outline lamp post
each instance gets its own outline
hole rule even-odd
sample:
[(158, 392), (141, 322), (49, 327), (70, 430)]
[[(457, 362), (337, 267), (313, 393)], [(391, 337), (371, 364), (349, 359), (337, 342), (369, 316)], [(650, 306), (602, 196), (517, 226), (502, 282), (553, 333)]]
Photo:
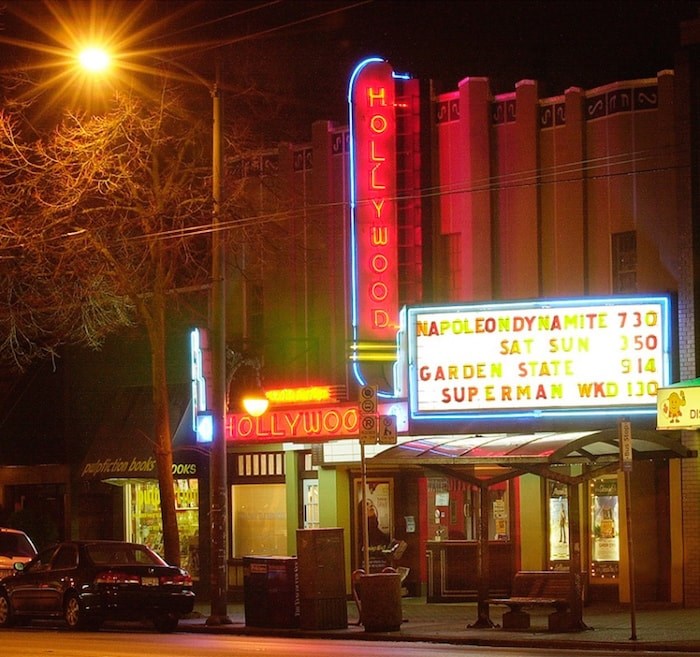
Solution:
[[(220, 212), (222, 197), (222, 150), (223, 136), (220, 82), (220, 68), (217, 61), (215, 81), (213, 86), (191, 71), (174, 63), (187, 74), (187, 78), (195, 80), (209, 89), (212, 100), (212, 198), (213, 202), (211, 243), (212, 247), (210, 313), (210, 327), (212, 358), (212, 388), (213, 398), (210, 405), (213, 419), (213, 432), (210, 455), (210, 522), (211, 534), (210, 595), (211, 609), (207, 624), (219, 625), (231, 622), (227, 615), (227, 482), (225, 425), (226, 407), (226, 329), (225, 248), (221, 233)], [(79, 53), (78, 59), (82, 68), (92, 73), (100, 73), (109, 68), (111, 60), (109, 53), (100, 47), (91, 46)]]

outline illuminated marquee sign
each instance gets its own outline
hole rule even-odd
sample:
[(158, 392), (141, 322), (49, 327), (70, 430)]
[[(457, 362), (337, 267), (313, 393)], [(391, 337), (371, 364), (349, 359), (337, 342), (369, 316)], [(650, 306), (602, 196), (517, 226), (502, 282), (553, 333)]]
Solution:
[(395, 82), (391, 66), (383, 60), (371, 59), (359, 64), (350, 81), (351, 183), (352, 238), (351, 253), (353, 264), (353, 337), (360, 346), (362, 342), (395, 342), (398, 323), (398, 258), (397, 254)]
[(656, 412), (657, 390), (668, 382), (670, 374), (669, 301), (667, 297), (605, 298), (437, 307), (411, 308), (406, 313), (409, 347), (409, 396), (411, 417), (450, 417), (471, 418), (541, 416), (572, 413), (590, 415), (623, 410), (632, 414), (652, 415)]
[(307, 408), (288, 408), (269, 411), (258, 417), (253, 417), (243, 414), (227, 414), (225, 433), (227, 441), (266, 442), (309, 442), (358, 436), (359, 416), (357, 403)]

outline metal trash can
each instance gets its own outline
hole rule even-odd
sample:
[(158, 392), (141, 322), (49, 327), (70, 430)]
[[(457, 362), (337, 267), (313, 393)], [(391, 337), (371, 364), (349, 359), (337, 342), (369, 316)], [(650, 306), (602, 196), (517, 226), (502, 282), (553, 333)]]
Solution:
[(277, 628), (295, 628), (299, 626), (299, 606), (297, 572), (297, 561), (295, 557), (254, 557), (244, 557), (244, 612), (246, 626)]
[(357, 584), (357, 591), (361, 606), (360, 619), (365, 631), (378, 632), (399, 631), (402, 622), (401, 587), (401, 575), (396, 572), (367, 574), (360, 575)]

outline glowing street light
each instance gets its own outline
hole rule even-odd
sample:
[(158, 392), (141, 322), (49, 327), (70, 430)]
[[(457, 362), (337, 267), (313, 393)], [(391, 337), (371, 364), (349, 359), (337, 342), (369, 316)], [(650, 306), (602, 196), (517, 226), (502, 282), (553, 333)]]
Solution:
[(267, 410), (269, 403), (268, 399), (263, 396), (247, 396), (243, 398), (242, 403), (244, 408), (249, 415), (253, 417), (257, 417), (263, 415)]
[(102, 48), (95, 46), (91, 46), (83, 49), (78, 56), (78, 61), (81, 67), (88, 72), (93, 73), (103, 73), (110, 67), (111, 61), (111, 57), (109, 53)]

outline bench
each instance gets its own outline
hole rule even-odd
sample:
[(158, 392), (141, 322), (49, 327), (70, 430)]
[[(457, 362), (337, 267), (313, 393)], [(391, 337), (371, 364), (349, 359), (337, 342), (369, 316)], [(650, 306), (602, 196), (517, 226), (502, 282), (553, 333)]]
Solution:
[(510, 611), (503, 613), (502, 624), (503, 629), (528, 629), (530, 625), (530, 615), (523, 609), (530, 607), (553, 607), (554, 611), (548, 617), (548, 631), (563, 631), (569, 628), (571, 621), (569, 610), (570, 605), (571, 577), (569, 571), (520, 571), (515, 574), (510, 597), (504, 598), (492, 598), (487, 601), (492, 604), (496, 604), (508, 606)]

